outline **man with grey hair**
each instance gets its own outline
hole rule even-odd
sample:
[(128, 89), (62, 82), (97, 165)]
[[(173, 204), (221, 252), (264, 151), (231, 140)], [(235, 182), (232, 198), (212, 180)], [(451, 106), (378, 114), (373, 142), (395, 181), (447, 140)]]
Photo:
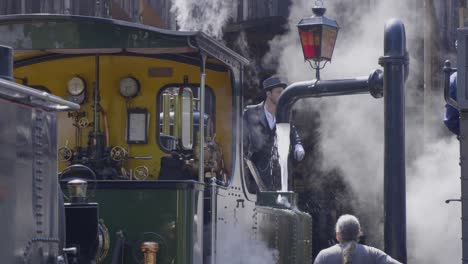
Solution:
[(313, 264), (402, 264), (391, 257), (384, 252), (376, 248), (364, 245), (358, 244), (358, 238), (361, 232), (360, 224), (357, 218), (352, 215), (341, 215), (337, 221), (336, 226), (336, 239), (340, 242), (338, 244), (323, 250), (318, 254)]

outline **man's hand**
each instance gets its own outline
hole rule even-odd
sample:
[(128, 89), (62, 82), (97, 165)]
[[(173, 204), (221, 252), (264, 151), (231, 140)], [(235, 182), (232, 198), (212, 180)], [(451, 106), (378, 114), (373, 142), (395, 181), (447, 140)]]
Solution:
[(294, 156), (296, 161), (302, 161), (305, 155), (305, 151), (302, 145), (300, 144), (296, 144), (295, 147)]

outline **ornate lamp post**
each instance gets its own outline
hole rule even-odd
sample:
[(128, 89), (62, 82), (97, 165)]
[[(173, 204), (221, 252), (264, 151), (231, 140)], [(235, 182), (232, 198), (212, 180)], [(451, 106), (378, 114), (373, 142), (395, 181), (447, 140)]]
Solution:
[[(323, 68), (331, 59), (336, 41), (337, 35), (339, 28), (337, 22), (324, 16), (326, 9), (322, 5), (322, 1), (316, 1), (315, 5), (312, 9), (314, 16), (302, 19), (297, 26), (299, 31), (304, 58), (305, 60), (309, 62), (312, 68), (316, 70), (316, 76), (317, 80), (321, 79), (319, 70)], [(324, 61), (324, 64), (320, 64)]]

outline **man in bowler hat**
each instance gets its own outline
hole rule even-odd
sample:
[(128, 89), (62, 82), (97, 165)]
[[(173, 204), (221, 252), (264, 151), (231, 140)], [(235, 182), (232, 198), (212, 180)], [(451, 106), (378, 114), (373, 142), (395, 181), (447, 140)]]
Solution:
[[(281, 189), (281, 169), (277, 158), (278, 156), (277, 147), (275, 143), (276, 135), (276, 109), (278, 102), (280, 96), (287, 84), (278, 77), (274, 76), (263, 80), (263, 90), (266, 95), (265, 100), (257, 105), (248, 106), (244, 112), (244, 151), (247, 159), (250, 159), (255, 166), (261, 179), (268, 190), (272, 191)], [(295, 127), (291, 124), (290, 137), (290, 144), (296, 161), (300, 161), (305, 157), (305, 152)]]

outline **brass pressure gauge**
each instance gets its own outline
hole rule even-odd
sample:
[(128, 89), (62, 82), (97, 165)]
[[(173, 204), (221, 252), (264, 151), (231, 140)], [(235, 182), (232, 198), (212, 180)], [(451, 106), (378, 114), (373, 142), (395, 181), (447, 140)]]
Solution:
[(126, 98), (133, 98), (138, 95), (138, 94), (140, 90), (140, 85), (137, 79), (132, 77), (125, 77), (120, 80), (119, 91), (121, 95), (122, 96)]
[(68, 81), (67, 86), (67, 91), (70, 95), (75, 96), (77, 96), (81, 94), (85, 91), (85, 81), (80, 77), (76, 76), (74, 77)]
[(84, 103), (86, 96), (86, 83), (84, 79), (80, 77), (76, 76), (75, 76), (68, 81), (67, 86), (67, 96), (68, 100), (78, 104), (80, 104)]

